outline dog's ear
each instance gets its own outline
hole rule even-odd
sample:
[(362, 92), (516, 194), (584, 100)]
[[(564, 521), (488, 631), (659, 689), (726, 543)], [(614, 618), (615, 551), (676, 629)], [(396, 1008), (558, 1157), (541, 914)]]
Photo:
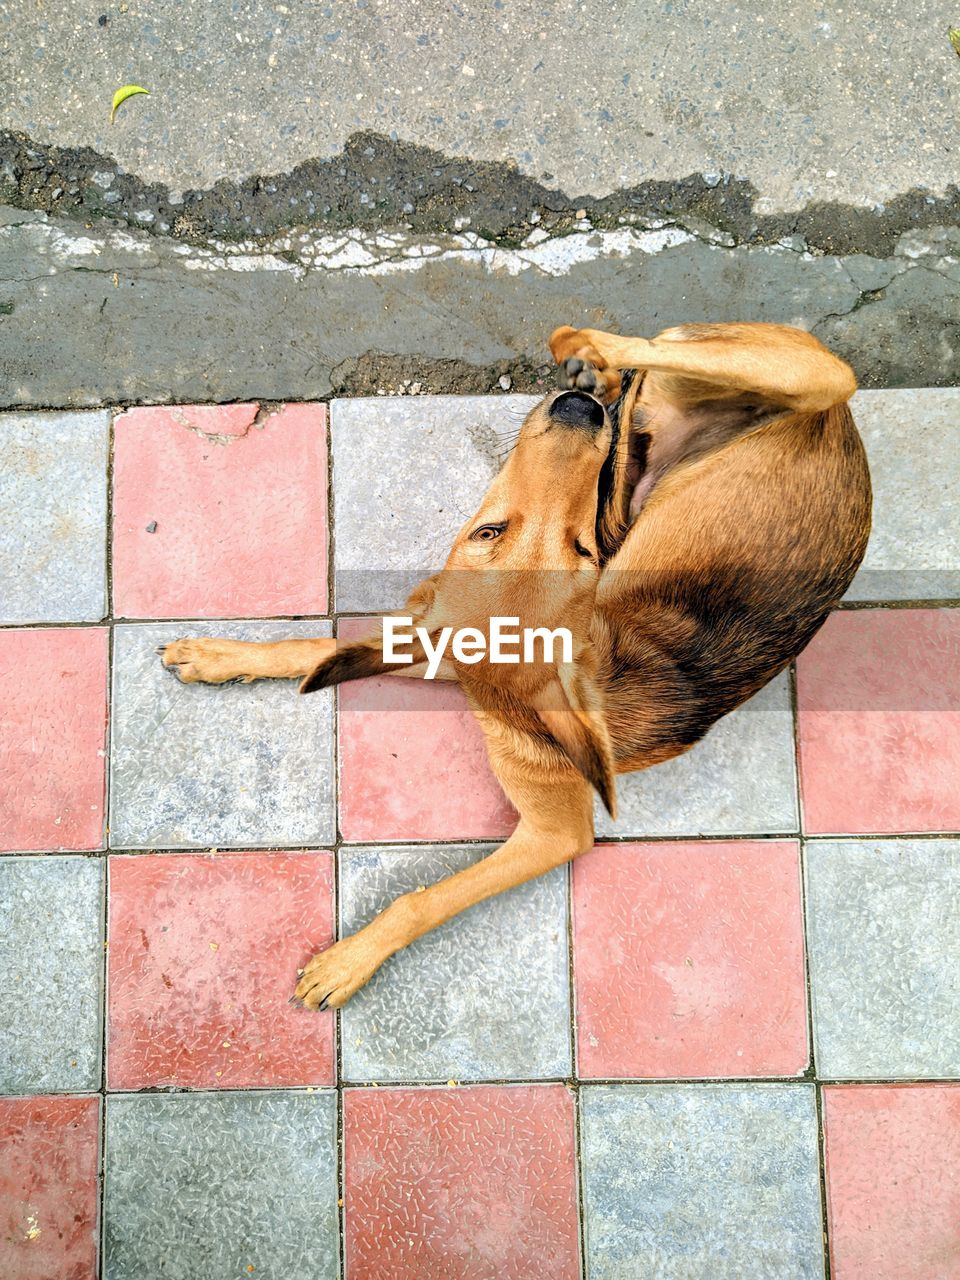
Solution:
[(555, 741), (570, 761), (597, 791), (611, 817), (616, 817), (615, 773), (612, 749), (599, 694), (590, 676), (569, 664), (559, 664), (557, 677), (542, 688), (532, 701), (533, 708)]
[[(338, 643), (336, 652), (317, 666), (301, 683), (298, 691), (303, 694), (355, 680), (396, 670), (395, 664), (385, 662), (383, 656), (383, 637), (381, 633), (353, 642)], [(426, 579), (417, 586), (407, 600), (407, 613), (411, 615), (414, 634), (411, 651), (413, 662), (423, 662), (427, 656), (415, 632), (416, 627), (423, 626), (432, 633), (433, 629), (430, 613), (436, 594), (436, 577)]]

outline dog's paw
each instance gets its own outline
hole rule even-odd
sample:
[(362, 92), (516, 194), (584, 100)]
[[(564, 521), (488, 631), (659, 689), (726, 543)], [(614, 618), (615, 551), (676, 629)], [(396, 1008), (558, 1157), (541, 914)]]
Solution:
[(183, 639), (161, 646), (157, 651), (165, 668), (173, 672), (182, 683), (200, 683), (221, 684), (232, 681), (249, 682), (256, 678), (244, 669), (244, 647), (242, 642), (211, 638)]
[(550, 339), (550, 350), (559, 367), (558, 380), (561, 389), (575, 389), (589, 393), (604, 401), (617, 398), (620, 388), (620, 373), (616, 370), (607, 368), (604, 360), (586, 336), (586, 331), (565, 326), (555, 330)]
[(294, 999), (310, 1009), (323, 1009), (343, 1006), (347, 1000), (365, 985), (380, 966), (384, 957), (377, 954), (368, 942), (355, 935), (339, 941), (313, 957), (305, 967), (296, 988)]
[(558, 383), (563, 390), (574, 389), (591, 394), (600, 400), (607, 403), (616, 399), (620, 391), (621, 380), (619, 372), (614, 370), (604, 370), (578, 357), (570, 357), (560, 367), (558, 373)]
[(605, 374), (595, 366), (578, 357), (569, 357), (558, 369), (558, 381), (561, 388), (579, 390), (593, 394), (602, 394), (606, 389)]

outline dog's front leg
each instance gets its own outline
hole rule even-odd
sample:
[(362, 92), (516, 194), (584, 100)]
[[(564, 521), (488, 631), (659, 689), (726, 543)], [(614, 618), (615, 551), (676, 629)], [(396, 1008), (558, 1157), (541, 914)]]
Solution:
[(296, 989), (296, 997), (310, 1008), (340, 1007), (365, 984), (391, 955), (471, 906), (566, 863), (593, 846), (592, 789), (577, 773), (540, 783), (526, 778), (517, 786), (504, 785), (521, 814), (517, 829), (502, 846), (474, 865), (427, 888), (401, 896), (362, 929), (315, 956), (305, 968)]
[[(182, 683), (250, 683), (259, 679), (303, 679), (337, 652), (338, 642), (333, 638), (294, 639), (271, 642), (252, 642), (221, 638), (178, 639), (159, 649), (163, 666), (174, 673)], [(395, 666), (382, 674), (423, 679), (427, 670), (427, 662)], [(457, 677), (451, 663), (443, 659), (438, 665), (432, 678), (439, 681), (455, 681)]]
[(337, 642), (331, 638), (294, 639), (271, 642), (254, 642), (215, 637), (176, 640), (159, 649), (163, 666), (174, 672), (183, 683), (202, 683), (219, 684), (237, 681), (247, 683), (260, 679), (301, 679), (336, 652)]

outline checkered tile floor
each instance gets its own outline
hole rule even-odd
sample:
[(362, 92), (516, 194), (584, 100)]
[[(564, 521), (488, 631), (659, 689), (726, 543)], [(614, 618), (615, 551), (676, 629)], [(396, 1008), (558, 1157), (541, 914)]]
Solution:
[(960, 1271), (960, 697), (960, 533), (956, 435), (960, 390), (861, 393), (856, 406), (875, 470), (877, 531), (848, 607), (835, 614), (796, 665), (679, 760), (620, 781), (620, 819), (598, 821), (599, 848), (573, 866), (484, 904), (395, 957), (338, 1017), (287, 1005), (297, 965), (397, 895), (476, 860), (511, 828), (512, 815), (489, 774), (479, 733), (456, 688), (377, 680), (302, 699), (283, 682), (217, 689), (181, 686), (160, 668), (155, 646), (188, 633), (262, 638), (351, 632), (442, 561), (444, 548), (490, 479), (502, 439), (529, 402), (519, 397), (348, 401), (259, 412), (256, 405), (0, 415), (0, 1179), (0, 1275), (7, 1280), (243, 1280), (578, 1280), (806, 1280), (956, 1280)]

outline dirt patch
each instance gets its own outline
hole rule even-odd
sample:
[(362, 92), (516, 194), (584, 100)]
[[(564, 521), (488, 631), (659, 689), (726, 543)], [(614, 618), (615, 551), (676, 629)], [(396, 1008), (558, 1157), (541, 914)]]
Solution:
[(476, 365), (460, 359), (433, 359), (369, 352), (359, 357), (347, 359), (333, 369), (330, 375), (333, 396), (350, 396), (438, 394), (477, 395), (517, 393), (544, 394), (556, 385), (555, 367), (550, 362), (538, 365), (525, 358), (506, 360), (487, 365)]
[(496, 244), (514, 247), (537, 226), (554, 236), (568, 232), (584, 214), (595, 228), (608, 228), (636, 218), (693, 219), (723, 232), (737, 244), (774, 243), (787, 235), (802, 235), (810, 247), (830, 253), (889, 256), (904, 229), (960, 224), (960, 191), (953, 185), (942, 198), (915, 189), (873, 210), (821, 202), (789, 215), (755, 215), (756, 189), (744, 179), (696, 174), (670, 181), (648, 181), (598, 198), (549, 188), (505, 162), (478, 162), (369, 132), (352, 134), (339, 155), (306, 161), (287, 173), (252, 176), (238, 183), (224, 180), (207, 189), (178, 192), (122, 171), (114, 159), (89, 148), (65, 148), (39, 143), (22, 133), (0, 130), (0, 203), (88, 220), (103, 219), (196, 244), (212, 240), (256, 240), (291, 228), (388, 230), (403, 228), (426, 234), (470, 229)]

